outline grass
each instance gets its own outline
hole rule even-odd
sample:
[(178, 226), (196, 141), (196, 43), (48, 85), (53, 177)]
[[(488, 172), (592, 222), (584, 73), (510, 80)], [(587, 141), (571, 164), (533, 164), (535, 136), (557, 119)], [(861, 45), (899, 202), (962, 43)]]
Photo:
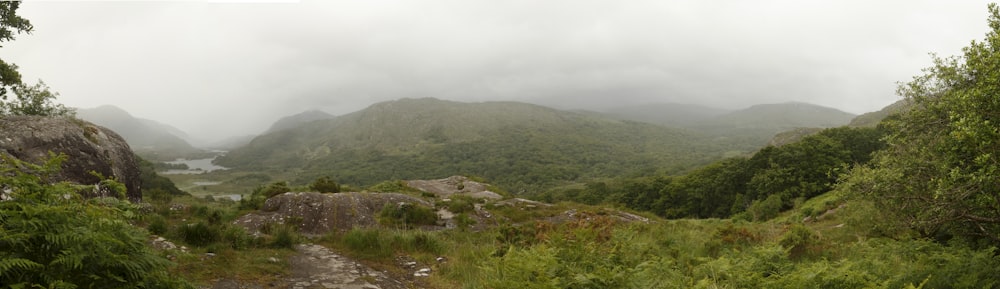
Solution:
[[(311, 240), (381, 271), (410, 276), (412, 269), (399, 267), (401, 256), (432, 268), (434, 273), (420, 285), (431, 288), (842, 288), (902, 288), (925, 283), (923, 288), (977, 288), (1000, 283), (1000, 260), (990, 251), (979, 251), (903, 237), (896, 240), (884, 238), (871, 229), (878, 221), (868, 217), (877, 209), (834, 192), (811, 199), (767, 222), (753, 222), (725, 219), (699, 219), (664, 220), (644, 213), (653, 223), (620, 223), (603, 207), (564, 203), (547, 206), (497, 206), (490, 203), (484, 205), (499, 225), (473, 230), (426, 231), (370, 228), (330, 234)], [(272, 283), (289, 274), (288, 256), (295, 254), (290, 245), (304, 240), (288, 228), (276, 228), (274, 236), (263, 239), (241, 239), (249, 235), (228, 225), (241, 213), (233, 202), (209, 201), (195, 197), (175, 197), (172, 204), (184, 206), (178, 210), (170, 210), (171, 204), (154, 204), (154, 215), (144, 218), (141, 224), (165, 233), (168, 239), (191, 248), (190, 253), (164, 253), (175, 254), (177, 265), (172, 271), (204, 286), (221, 277), (260, 284)], [(178, 228), (192, 223), (219, 230), (219, 235), (201, 244), (185, 244)], [(577, 217), (570, 218), (564, 212), (575, 209)]]

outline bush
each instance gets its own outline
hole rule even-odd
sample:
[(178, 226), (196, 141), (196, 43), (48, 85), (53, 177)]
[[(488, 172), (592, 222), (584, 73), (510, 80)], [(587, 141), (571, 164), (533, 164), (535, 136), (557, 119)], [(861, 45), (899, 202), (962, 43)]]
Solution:
[(165, 234), (168, 230), (167, 224), (165, 218), (158, 215), (152, 215), (149, 223), (147, 229), (151, 234), (161, 235)]
[(452, 196), (449, 202), (444, 202), (444, 206), (451, 212), (457, 214), (469, 212), (474, 210), (474, 202), (475, 200), (470, 197), (464, 196)]
[(341, 190), (340, 185), (328, 177), (322, 177), (315, 180), (309, 187), (311, 190), (322, 193), (339, 193)]
[(256, 244), (256, 238), (248, 234), (242, 227), (236, 226), (226, 226), (222, 231), (222, 241), (226, 243), (229, 247), (233, 249), (240, 250), (255, 246)]
[(218, 233), (216, 229), (200, 221), (196, 223), (183, 225), (178, 227), (178, 235), (189, 245), (202, 247), (212, 243), (218, 240)]
[(300, 237), (297, 232), (294, 226), (290, 225), (279, 225), (270, 229), (272, 237), (270, 244), (272, 247), (281, 248), (291, 248), (299, 242)]
[[(267, 198), (270, 198), (277, 195), (289, 192), (291, 191), (287, 182), (281, 181), (283, 182), (275, 182), (270, 184), (262, 189), (260, 189), (259, 194), (264, 196)], [(255, 194), (258, 194), (256, 191)]]
[(401, 226), (409, 228), (413, 226), (428, 225), (436, 225), (438, 215), (431, 208), (409, 203), (399, 203), (397, 204), (386, 204), (380, 212), (378, 217), (381, 224), (389, 226)]
[(809, 249), (818, 242), (818, 236), (813, 231), (801, 224), (795, 224), (790, 227), (787, 232), (782, 235), (780, 239), (779, 244), (789, 250), (790, 257), (794, 258), (801, 257), (809, 252)]
[(413, 188), (408, 186), (404, 181), (398, 180), (396, 181), (385, 181), (372, 186), (367, 189), (368, 191), (375, 192), (419, 192), (419, 190)]
[(393, 256), (397, 252), (422, 252), (434, 254), (441, 254), (444, 250), (444, 246), (437, 236), (431, 233), (422, 231), (394, 231), (375, 229), (352, 229), (341, 238), (341, 243), (354, 253), (369, 258), (388, 258)]
[(765, 221), (776, 217), (780, 212), (782, 205), (782, 199), (780, 195), (775, 194), (769, 196), (764, 200), (755, 200), (747, 210), (755, 221)]

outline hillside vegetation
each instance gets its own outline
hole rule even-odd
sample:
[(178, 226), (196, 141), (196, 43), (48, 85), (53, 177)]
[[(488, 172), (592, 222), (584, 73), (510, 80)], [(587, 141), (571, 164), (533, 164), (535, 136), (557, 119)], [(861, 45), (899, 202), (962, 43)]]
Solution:
[(692, 132), (641, 123), (603, 118), (527, 104), (509, 102), (463, 103), (429, 99), (404, 99), (374, 105), (364, 110), (327, 120), (314, 121), (300, 127), (275, 132), (258, 137), (247, 146), (233, 151), (218, 159), (219, 164), (244, 170), (299, 169), (304, 181), (323, 175), (336, 176), (337, 180), (347, 184), (368, 185), (388, 179), (439, 178), (457, 174), (477, 175), (517, 191), (600, 177), (676, 172), (720, 158), (728, 151), (750, 151), (753, 147), (715, 141)]

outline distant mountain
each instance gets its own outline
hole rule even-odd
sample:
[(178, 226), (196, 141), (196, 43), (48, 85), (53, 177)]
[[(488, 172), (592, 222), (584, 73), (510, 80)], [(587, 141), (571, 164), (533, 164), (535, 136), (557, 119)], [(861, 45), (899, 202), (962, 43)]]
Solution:
[(204, 145), (203, 146), (208, 149), (218, 150), (222, 150), (226, 151), (238, 148), (246, 145), (250, 143), (258, 135), (242, 135), (240, 136), (234, 136), (221, 140)]
[[(853, 118), (847, 126), (854, 127), (875, 127), (884, 119), (890, 115), (898, 113), (910, 107), (909, 101), (904, 99), (896, 102), (878, 111), (866, 113)], [(816, 127), (802, 127), (796, 128), (776, 134), (767, 145), (776, 146), (781, 146), (796, 142), (808, 136), (821, 132), (824, 128)]]
[(647, 104), (618, 107), (605, 110), (604, 113), (610, 116), (621, 119), (677, 127), (684, 127), (722, 115), (731, 112), (727, 110), (698, 105), (670, 103), (651, 103)]
[(720, 115), (688, 126), (688, 128), (732, 141), (749, 143), (764, 146), (778, 133), (793, 130), (799, 128), (826, 128), (846, 125), (856, 116), (833, 108), (798, 102), (790, 102), (788, 103), (755, 105), (748, 108)]
[(531, 104), (511, 102), (462, 103), (427, 98), (423, 99), (405, 99), (375, 104), (363, 110), (329, 119), (310, 122), (303, 125), (258, 136), (246, 146), (232, 151), (217, 160), (220, 165), (236, 168), (283, 171), (293, 170), (302, 183), (320, 175), (329, 175), (344, 183), (362, 185), (389, 179), (417, 179), (440, 178), (458, 174), (478, 175), (513, 189), (528, 189), (565, 182), (573, 182), (599, 177), (677, 172), (718, 158), (728, 151), (757, 149), (736, 144), (712, 142), (709, 138), (679, 129), (558, 110)]
[(330, 119), (334, 117), (333, 115), (317, 110), (309, 110), (304, 112), (289, 116), (284, 117), (275, 122), (264, 134), (270, 133), (286, 129), (294, 128), (310, 122), (319, 120)]
[(878, 111), (866, 113), (856, 117), (848, 124), (853, 127), (875, 127), (884, 119), (890, 115), (898, 113), (908, 109), (911, 107), (911, 102), (907, 99), (902, 99)]
[(76, 113), (77, 117), (111, 129), (125, 138), (134, 152), (147, 159), (161, 161), (172, 160), (178, 158), (204, 154), (205, 151), (192, 146), (183, 138), (187, 135), (180, 130), (171, 126), (151, 120), (137, 118), (120, 108), (108, 105), (87, 109), (77, 109)]

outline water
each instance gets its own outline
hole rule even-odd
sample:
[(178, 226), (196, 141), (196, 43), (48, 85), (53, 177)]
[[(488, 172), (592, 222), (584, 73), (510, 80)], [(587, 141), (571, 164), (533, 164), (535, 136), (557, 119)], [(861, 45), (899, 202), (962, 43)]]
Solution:
[(217, 170), (224, 170), (228, 169), (228, 168), (212, 164), (212, 162), (216, 157), (210, 158), (189, 160), (185, 159), (180, 159), (173, 161), (165, 162), (171, 164), (186, 164), (189, 169), (185, 170), (168, 170), (164, 172), (160, 172), (160, 174), (200, 174)]

